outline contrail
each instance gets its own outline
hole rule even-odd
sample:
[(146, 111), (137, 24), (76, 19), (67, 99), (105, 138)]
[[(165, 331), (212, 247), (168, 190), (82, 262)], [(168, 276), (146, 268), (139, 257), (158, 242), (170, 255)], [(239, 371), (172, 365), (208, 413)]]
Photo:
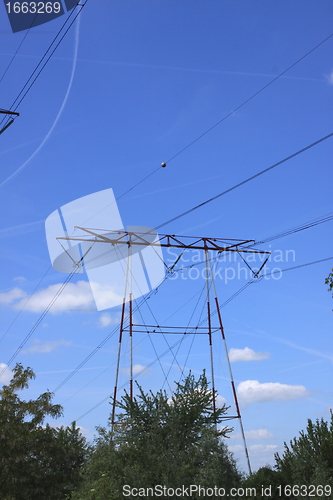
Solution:
[(42, 148), (45, 144), (51, 135), (59, 120), (66, 105), (72, 85), (76, 68), (78, 51), (79, 41), (79, 35), (80, 17), (77, 18), (76, 25), (75, 36), (74, 55), (73, 64), (69, 84), (63, 101), (59, 111), (49, 131), (41, 143), (31, 156), (14, 172), (6, 179), (0, 184), (0, 187), (4, 186), (8, 182), (13, 178), (28, 165), (28, 164), (36, 155)]

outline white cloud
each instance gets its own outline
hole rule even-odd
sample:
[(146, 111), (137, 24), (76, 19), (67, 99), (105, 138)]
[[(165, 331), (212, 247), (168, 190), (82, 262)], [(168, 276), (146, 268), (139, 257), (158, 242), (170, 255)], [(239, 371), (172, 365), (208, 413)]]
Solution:
[[(90, 287), (94, 287), (94, 293), (98, 298), (100, 304), (104, 303), (108, 305), (113, 302), (116, 306), (121, 302), (120, 297), (116, 294), (111, 286), (102, 286), (97, 283), (82, 281), (75, 283), (68, 283), (57, 298), (50, 309), (50, 313), (55, 314), (71, 311), (87, 311), (96, 310), (94, 298)], [(16, 309), (24, 309), (28, 311), (40, 313), (46, 309), (64, 284), (60, 283), (50, 286), (36, 293), (29, 297), (26, 292), (19, 288), (14, 288), (8, 292), (0, 293), (0, 304), (11, 305)]]
[[(109, 285), (102, 285), (96, 282), (90, 281), (90, 285), (94, 295), (96, 302), (98, 305), (99, 310), (106, 309), (119, 305), (123, 302), (123, 297), (119, 295), (115, 292), (113, 287)], [(95, 308), (96, 310), (96, 305)]]
[(253, 350), (247, 347), (243, 349), (231, 348), (229, 351), (230, 362), (247, 361), (254, 361), (261, 360), (269, 358), (270, 354), (266, 352), (256, 352)]
[(5, 369), (4, 373), (0, 376), (0, 383), (3, 384), (8, 384), (8, 383), (11, 379), (13, 375), (12, 371), (11, 371), (5, 363), (0, 363), (0, 373)]
[(333, 85), (333, 71), (332, 69), (330, 73), (327, 77), (328, 83), (331, 85)]
[[(252, 445), (247, 447), (249, 453), (251, 464), (253, 469), (257, 469), (275, 461), (274, 456), (275, 452), (280, 452), (279, 446), (275, 445)], [(245, 461), (245, 457), (244, 446), (240, 444), (236, 445), (228, 445), (228, 449), (234, 453), (239, 463), (243, 463), (243, 467), (246, 468), (247, 465)]]
[(273, 453), (277, 451), (278, 447), (277, 445), (252, 445), (249, 447), (249, 451), (251, 455), (261, 455), (265, 454), (265, 455), (269, 453), (269, 454)]
[[(247, 440), (264, 440), (273, 439), (274, 435), (266, 429), (255, 429), (257, 430), (253, 430), (245, 431), (245, 436)], [(240, 439), (242, 438), (242, 434), (238, 432), (232, 434), (232, 437), (236, 439)]]
[(17, 278), (16, 276), (13, 280), (18, 282), (22, 282), (26, 281), (26, 278), (22, 276), (18, 276)]
[(104, 313), (100, 316), (99, 321), (99, 323), (98, 324), (100, 328), (104, 328), (112, 324), (116, 324), (119, 323), (119, 319), (120, 318), (111, 316), (109, 313)]
[[(277, 445), (252, 445), (247, 448), (251, 457), (254, 456), (261, 456), (263, 455), (270, 456), (277, 451), (278, 447)], [(228, 446), (229, 450), (233, 452), (234, 453), (244, 453), (244, 446), (242, 445), (232, 445)]]
[(22, 351), (22, 353), (47, 353), (51, 352), (59, 346), (63, 345), (64, 346), (68, 346), (72, 344), (72, 342), (70, 341), (61, 340), (53, 341), (47, 341), (43, 343), (37, 339), (34, 341), (34, 345)]
[(14, 288), (8, 292), (2, 293), (0, 293), (0, 304), (8, 305), (13, 303), (14, 302), (27, 296), (26, 292), (18, 288)]
[[(146, 366), (140, 364), (137, 364), (133, 365), (133, 375), (135, 375), (139, 374), (142, 370), (146, 369), (146, 367)], [(130, 368), (123, 368), (122, 371), (125, 374), (129, 376), (130, 374)], [(145, 372), (143, 373), (147, 374), (147, 370), (145, 370)]]
[[(96, 309), (95, 306), (93, 296), (88, 282), (82, 281), (78, 281), (76, 284), (68, 283), (65, 287), (52, 306), (50, 310), (51, 313), (55, 314), (63, 312), (76, 310), (77, 311)], [(25, 310), (33, 312), (43, 312), (48, 307), (50, 303), (62, 286), (62, 284), (54, 284), (36, 293), (30, 297), (29, 302), (25, 305)], [(15, 304), (15, 309), (21, 309), (26, 301), (20, 301)]]
[(217, 395), (216, 400), (216, 406), (217, 408), (221, 408), (225, 403), (226, 405), (226, 400), (223, 396), (219, 395)]
[(290, 385), (270, 382), (268, 383), (260, 383), (256, 380), (249, 380), (239, 383), (237, 390), (240, 401), (244, 404), (247, 404), (256, 402), (279, 401), (287, 401), (299, 399), (309, 395), (309, 391), (302, 385)]

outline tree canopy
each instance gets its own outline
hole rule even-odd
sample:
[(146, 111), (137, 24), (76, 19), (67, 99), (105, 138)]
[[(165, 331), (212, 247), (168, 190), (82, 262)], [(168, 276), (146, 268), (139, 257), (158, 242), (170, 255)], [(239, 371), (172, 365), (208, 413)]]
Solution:
[(0, 390), (0, 488), (2, 500), (62, 500), (70, 497), (71, 492), (78, 484), (80, 480), (80, 469), (85, 459), (86, 451), (86, 442), (73, 422), (70, 427), (53, 428), (49, 424), (43, 425), (47, 416), (56, 418), (62, 415), (62, 406), (52, 404), (52, 393), (47, 391), (34, 400), (24, 401), (17, 395), (17, 391), (28, 388), (30, 380), (34, 379), (35, 375), (31, 368), (24, 368), (21, 364), (17, 364), (13, 370), (13, 379)]
[(113, 433), (99, 427), (99, 436), (95, 442), (94, 451), (86, 468), (86, 485), (75, 498), (86, 499), (119, 498), (122, 494), (122, 489), (125, 484), (138, 488), (153, 488), (157, 485), (165, 485), (172, 488), (194, 484), (209, 487), (214, 485), (226, 488), (238, 485), (241, 476), (236, 467), (236, 463), (223, 440), (231, 430), (223, 425), (219, 428), (225, 417), (226, 407), (219, 408), (214, 412), (212, 408), (213, 394), (209, 386), (204, 372), (197, 381), (191, 373), (181, 383), (177, 383), (176, 390), (171, 398), (163, 391), (145, 393), (138, 384), (138, 395), (131, 400), (127, 392), (117, 404), (122, 413), (119, 417)]
[[(325, 280), (325, 284), (329, 285), (328, 291), (332, 291), (333, 289), (333, 269), (332, 267), (332, 271)], [(332, 296), (333, 298), (333, 294), (332, 292)]]
[(306, 431), (300, 431), (300, 436), (291, 440), (289, 445), (284, 444), (285, 449), (281, 458), (278, 453), (275, 455), (277, 468), (282, 474), (286, 484), (311, 485), (331, 485), (333, 491), (333, 415), (331, 410), (331, 420), (328, 424), (323, 418), (313, 423), (309, 418)]

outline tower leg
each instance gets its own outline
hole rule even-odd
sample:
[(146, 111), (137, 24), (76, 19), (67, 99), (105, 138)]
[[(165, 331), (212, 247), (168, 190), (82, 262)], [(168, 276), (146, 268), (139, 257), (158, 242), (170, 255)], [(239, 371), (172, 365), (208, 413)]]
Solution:
[[(214, 371), (213, 354), (212, 335), (211, 320), (210, 297), (209, 277), (211, 273), (209, 271), (209, 260), (208, 250), (205, 250), (206, 269), (205, 278), (206, 282), (207, 304), (208, 329), (208, 334), (210, 350), (210, 354), (211, 376), (212, 391), (213, 397), (213, 411), (215, 416), (216, 408), (216, 397), (215, 384)], [(215, 420), (215, 427), (217, 431), (217, 424)]]
[(241, 431), (247, 463), (250, 475), (252, 473), (250, 461), (248, 452), (242, 420), (236, 391), (232, 372), (226, 340), (224, 330), (221, 313), (218, 300), (215, 284), (214, 278), (211, 266), (207, 259), (207, 267), (209, 263), (211, 281), (213, 288), (214, 295), (219, 324), (224, 345), (225, 351), (229, 372), (236, 411), (237, 411), (237, 418), (239, 419)]
[(129, 337), (130, 345), (130, 398), (133, 399), (133, 339), (132, 335), (133, 331), (133, 320), (132, 299), (132, 293), (130, 293), (129, 310), (129, 331), (130, 339)]
[(130, 359), (130, 381), (129, 390), (130, 398), (132, 401), (133, 395), (133, 337), (132, 339), (133, 331), (133, 284), (132, 261), (132, 236), (130, 236), (130, 239), (128, 251), (128, 268), (129, 290), (129, 327)]
[(123, 302), (122, 309), (120, 326), (119, 335), (118, 354), (117, 359), (116, 370), (115, 381), (114, 392), (112, 409), (111, 426), (111, 430), (113, 433), (115, 421), (115, 411), (116, 405), (117, 389), (119, 373), (120, 358), (121, 350), (122, 338), (124, 322), (125, 311), (126, 297), (124, 297)]

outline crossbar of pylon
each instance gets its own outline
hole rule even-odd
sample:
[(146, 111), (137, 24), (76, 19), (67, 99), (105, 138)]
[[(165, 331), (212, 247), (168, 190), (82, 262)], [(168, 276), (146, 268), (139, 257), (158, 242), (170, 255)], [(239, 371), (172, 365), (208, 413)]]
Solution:
[(194, 249), (222, 252), (233, 252), (263, 254), (269, 255), (270, 252), (245, 248), (244, 245), (255, 242), (255, 240), (242, 240), (187, 236), (179, 236), (175, 235), (159, 234), (156, 241), (150, 242), (146, 235), (153, 234), (148, 232), (113, 231), (105, 229), (100, 229), (86, 228), (75, 226), (76, 229), (82, 230), (85, 234), (74, 236), (57, 237), (57, 240), (64, 240), (80, 242), (108, 243), (114, 245), (128, 244), (131, 240), (131, 245), (148, 246), (154, 246), (171, 248)]

